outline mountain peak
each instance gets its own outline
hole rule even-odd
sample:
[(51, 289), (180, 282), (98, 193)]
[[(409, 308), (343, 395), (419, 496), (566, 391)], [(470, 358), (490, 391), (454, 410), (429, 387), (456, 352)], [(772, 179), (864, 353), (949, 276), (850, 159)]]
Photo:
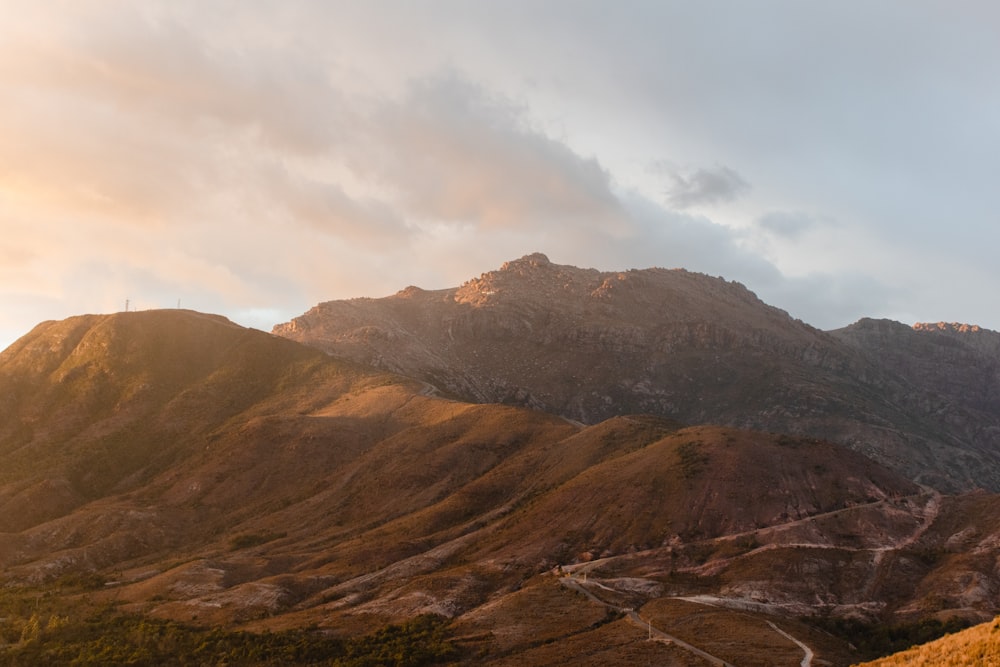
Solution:
[(551, 263), (548, 257), (544, 253), (536, 252), (524, 256), (518, 259), (504, 262), (500, 270), (505, 271), (529, 268), (536, 268), (550, 265)]
[[(274, 332), (339, 357), (417, 378), (457, 397), (476, 402), (513, 403), (547, 411), (590, 425), (620, 414), (651, 413), (687, 423), (711, 423), (825, 437), (883, 456), (910, 476), (950, 469), (937, 463), (955, 458), (948, 432), (983, 458), (964, 470), (921, 480), (945, 488), (1000, 488), (1000, 461), (992, 453), (996, 378), (975, 372), (977, 395), (962, 380), (964, 373), (991, 368), (981, 361), (1000, 347), (1000, 335), (967, 337), (961, 325), (953, 325), (955, 333), (926, 336), (903, 324), (886, 320), (864, 320), (836, 332), (822, 333), (764, 302), (742, 284), (682, 269), (651, 268), (608, 271), (552, 263), (543, 253), (531, 253), (450, 289), (425, 291), (410, 287), (391, 298), (324, 302)], [(911, 362), (919, 347), (934, 346), (926, 374)], [(948, 406), (930, 414), (924, 404), (940, 399), (913, 392), (916, 385), (948, 400)], [(951, 371), (945, 384), (924, 385), (944, 362), (963, 370)], [(949, 425), (934, 416), (971, 411), (975, 414)], [(905, 363), (889, 363), (899, 355), (908, 355)], [(898, 452), (905, 441), (908, 454)]]
[[(785, 357), (823, 344), (824, 335), (764, 303), (742, 284), (681, 269), (648, 268), (609, 272), (553, 263), (543, 254), (533, 252), (449, 290), (426, 291), (410, 288), (385, 299), (325, 302), (273, 331), (339, 356), (422, 379), (466, 399), (487, 402), (511, 402), (547, 410), (589, 424), (621, 413), (648, 412), (695, 422), (706, 414), (700, 390), (691, 385), (692, 372), (706, 363), (719, 369), (714, 382), (726, 382), (746, 350), (757, 347)], [(724, 392), (742, 392), (745, 383), (732, 382)], [(769, 372), (770, 383), (778, 379), (772, 370), (787, 363), (779, 359)], [(725, 401), (735, 406), (739, 403), (735, 394)]]

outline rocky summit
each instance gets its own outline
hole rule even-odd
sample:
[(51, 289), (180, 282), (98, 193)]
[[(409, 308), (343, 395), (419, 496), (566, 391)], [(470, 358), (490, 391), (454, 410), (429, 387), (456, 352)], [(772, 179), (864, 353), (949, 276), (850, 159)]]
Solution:
[(473, 402), (519, 404), (590, 424), (618, 415), (649, 413), (693, 424), (709, 423), (830, 439), (862, 452), (918, 481), (943, 490), (1000, 489), (1000, 374), (997, 367), (999, 334), (964, 325), (916, 326), (866, 320), (838, 331), (822, 332), (763, 302), (741, 284), (684, 270), (650, 269), (607, 272), (555, 264), (542, 254), (531, 254), (450, 289), (428, 291), (412, 286), (386, 298), (329, 301), (274, 329), (274, 333), (320, 349), (332, 355), (420, 379), (445, 394)]

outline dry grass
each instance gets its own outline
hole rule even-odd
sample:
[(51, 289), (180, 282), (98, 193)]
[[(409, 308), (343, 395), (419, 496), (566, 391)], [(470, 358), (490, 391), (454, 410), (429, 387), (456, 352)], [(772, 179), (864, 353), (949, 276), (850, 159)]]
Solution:
[(565, 665), (569, 659), (575, 665), (621, 665), (652, 664), (682, 667), (693, 667), (705, 664), (686, 652), (659, 642), (647, 642), (645, 632), (577, 593), (563, 586), (551, 574), (533, 578), (521, 589), (486, 604), (458, 620), (453, 626), (460, 638), (458, 642), (476, 656), (475, 664), (522, 666)]
[(809, 646), (815, 653), (814, 664), (833, 664), (846, 665), (851, 659), (850, 652), (843, 643), (800, 622), (784, 618), (770, 617), (673, 599), (662, 598), (652, 601), (639, 610), (643, 617), (649, 619), (656, 628), (690, 643), (711, 654), (742, 667), (798, 667), (804, 655), (804, 650), (768, 626), (768, 621), (774, 622), (778, 627)]
[(655, 665), (665, 667), (704, 667), (709, 663), (673, 645), (657, 641), (648, 641), (645, 632), (622, 619), (598, 628), (563, 638), (558, 642), (530, 648), (517, 654), (493, 659), (488, 658), (481, 664), (499, 667), (559, 667), (569, 664), (591, 667), (630, 667), (636, 665)]
[[(594, 577), (644, 577), (650, 587), (607, 599), (655, 615), (657, 625), (740, 665), (793, 663), (802, 651), (751, 615), (652, 598), (659, 594), (759, 594), (811, 606), (818, 599), (854, 604), (865, 595), (880, 596), (871, 548), (913, 533), (923, 522), (917, 507), (900, 499), (913, 485), (864, 459), (819, 441), (713, 427), (682, 428), (659, 418), (620, 418), (585, 428), (544, 413), (506, 406), (465, 404), (423, 395), (421, 384), (336, 360), (298, 344), (197, 314), (181, 312), (82, 318), (48, 326), (4, 353), (0, 388), (12, 416), (0, 424), (0, 454), (15, 464), (0, 473), (0, 563), (6, 583), (37, 582), (60, 596), (59, 577), (96, 574), (115, 583), (86, 593), (97, 604), (116, 602), (130, 609), (186, 621), (276, 629), (316, 624), (335, 632), (358, 633), (423, 612), (444, 613), (469, 649), (498, 664), (555, 664), (572, 654), (578, 664), (688, 664), (693, 660), (673, 647), (646, 642), (642, 632), (547, 578), (535, 575), (557, 565), (592, 562)], [(969, 511), (996, 508), (990, 501), (963, 502), (953, 511), (946, 500), (941, 522), (908, 552), (885, 557), (887, 590), (909, 592), (973, 572), (992, 577), (991, 563), (959, 557), (962, 551), (988, 552), (995, 525)], [(848, 664), (839, 645), (788, 626), (834, 665)], [(943, 549), (939, 563), (919, 560)]]
[(561, 586), (554, 576), (540, 576), (530, 581), (521, 589), (493, 600), (466, 614), (454, 624), (455, 631), (461, 636), (482, 637), (489, 635), (489, 652), (493, 654), (513, 654), (583, 632), (604, 622), (607, 617), (605, 609), (590, 603), (584, 598)]
[(1000, 665), (1000, 617), (994, 620), (888, 657), (864, 663), (858, 667), (994, 667)]

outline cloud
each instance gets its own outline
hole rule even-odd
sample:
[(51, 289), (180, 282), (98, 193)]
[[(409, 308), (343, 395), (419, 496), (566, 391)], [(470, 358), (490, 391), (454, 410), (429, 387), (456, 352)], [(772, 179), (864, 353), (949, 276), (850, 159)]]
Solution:
[[(398, 94), (362, 97), (340, 91), (330, 73), (331, 55), (277, 45), (249, 50), (235, 48), (222, 35), (217, 43), (193, 25), (124, 6), (78, 21), (58, 21), (52, 34), (8, 44), (2, 58), (16, 102), (0, 113), (0, 128), (21, 139), (0, 150), (0, 170), (38, 205), (76, 212), (87, 210), (137, 225), (206, 218), (206, 203), (241, 192), (265, 211), (281, 209), (301, 224), (355, 241), (413, 232), (418, 224), (444, 223), (489, 228), (547, 225), (599, 225), (622, 219), (608, 171), (594, 158), (584, 157), (530, 125), (528, 110), (450, 70), (411, 82)], [(264, 183), (259, 174), (272, 174), (276, 183)]]
[[(864, 316), (881, 313), (895, 314), (900, 312), (899, 305), (915, 294), (911, 287), (894, 285), (883, 276), (874, 275), (863, 270), (841, 271), (816, 270), (800, 275), (786, 273), (760, 253), (746, 245), (743, 231), (715, 223), (710, 218), (670, 209), (634, 191), (621, 193), (623, 205), (636, 227), (635, 235), (625, 240), (593, 235), (578, 239), (549, 253), (551, 260), (559, 261), (561, 251), (573, 258), (583, 258), (588, 265), (605, 270), (653, 266), (684, 268), (741, 282), (767, 303), (786, 310), (791, 316), (821, 329), (842, 327)], [(820, 225), (821, 221), (804, 214), (787, 214), (787, 218), (801, 224)]]
[(803, 276), (780, 276), (780, 280), (757, 284), (753, 288), (764, 301), (782, 308), (793, 316), (815, 327), (826, 330), (844, 327), (866, 316), (884, 316), (899, 317), (897, 305), (912, 298), (915, 291), (908, 287), (892, 285), (876, 277), (859, 272), (844, 271), (836, 273), (819, 272)]
[[(320, 299), (392, 293), (405, 283), (444, 288), (530, 251), (545, 251), (554, 261), (609, 269), (658, 265), (679, 266), (736, 279), (805, 321), (822, 324), (854, 312), (874, 315), (919, 311), (902, 300), (919, 293), (921, 317), (989, 319), (988, 288), (998, 282), (989, 253), (996, 235), (988, 165), (997, 134), (996, 49), (981, 9), (960, 15), (922, 5), (916, 13), (892, 1), (862, 24), (838, 6), (799, 9), (782, 2), (725, 10), (738, 19), (719, 24), (715, 10), (646, 2), (621, 13), (603, 2), (576, 2), (571, 18), (558, 3), (451, 3), (433, 9), (408, 3), (102, 2), (32, 3), (0, 27), (0, 226), (4, 239), (0, 262), (5, 313), (36, 307), (40, 319), (119, 305), (126, 296), (153, 304), (183, 303), (224, 312), (297, 314)], [(926, 48), (902, 52), (887, 48), (886, 34)], [(933, 315), (962, 299), (973, 314)], [(652, 174), (641, 169), (656, 156), (670, 156)], [(724, 205), (726, 227), (707, 211)], [(947, 267), (922, 283), (928, 266)]]
[(340, 99), (324, 72), (324, 60), (316, 55), (260, 47), (249, 50), (220, 47), (192, 22), (182, 23), (170, 16), (152, 17), (126, 2), (103, 12), (95, 11), (76, 23), (68, 20), (58, 24), (57, 32), (27, 46), (25, 76), (59, 91), (128, 115), (139, 115), (148, 120), (188, 132), (211, 130), (213, 124), (242, 129), (263, 145), (282, 150), (310, 153), (327, 150), (334, 140), (329, 131), (338, 126), (325, 120), (340, 107)]
[(755, 221), (758, 227), (771, 234), (789, 240), (795, 240), (811, 229), (817, 227), (822, 223), (814, 217), (800, 212), (775, 211), (764, 214)]
[(668, 203), (675, 208), (684, 209), (701, 205), (710, 205), (734, 201), (751, 187), (740, 174), (728, 167), (720, 165), (709, 169), (701, 168), (687, 174), (674, 171), (667, 174), (673, 182), (666, 191)]
[[(450, 285), (458, 276), (417, 268), (431, 242), (446, 248), (448, 235), (474, 233), (467, 246), (509, 248), (496, 262), (518, 256), (549, 238), (627, 224), (605, 167), (532, 126), (529, 110), (451, 70), (423, 77), (388, 95), (346, 94), (328, 74), (329, 54), (283, 47), (236, 49), (226, 33), (212, 39), (196, 25), (126, 7), (51, 19), (36, 35), (4, 42), (0, 49), (6, 103), (0, 109), (0, 133), (9, 138), (0, 147), (0, 204), (4, 204), (7, 261), (3, 269), (8, 300), (43, 294), (60, 303), (58, 317), (85, 310), (118, 309), (128, 296), (140, 307), (171, 306), (177, 298), (194, 308), (245, 312), (281, 309), (289, 318), (321, 299), (392, 292), (423, 274)], [(477, 264), (459, 279), (490, 267)]]
[(623, 200), (637, 227), (636, 234), (623, 245), (623, 260), (631, 260), (635, 266), (664, 266), (668, 268), (685, 268), (754, 284), (774, 280), (779, 273), (772, 263), (742, 246), (739, 232), (723, 225), (715, 223), (707, 217), (669, 209), (635, 191), (623, 193)]
[(386, 104), (371, 117), (367, 146), (351, 158), (363, 175), (375, 177), (398, 195), (400, 206), (422, 218), (493, 228), (527, 228), (541, 225), (601, 225), (623, 217), (619, 204), (612, 192), (610, 175), (595, 158), (584, 158), (530, 125), (527, 112), (499, 95), (491, 94), (456, 72), (446, 72), (414, 83), (399, 102)]
[(282, 165), (262, 165), (254, 176), (255, 184), (245, 195), (255, 201), (258, 216), (274, 218), (271, 224), (304, 228), (326, 236), (358, 244), (371, 250), (391, 244), (406, 244), (419, 230), (404, 219), (398, 210), (384, 199), (370, 196), (350, 196), (336, 179), (292, 172)]

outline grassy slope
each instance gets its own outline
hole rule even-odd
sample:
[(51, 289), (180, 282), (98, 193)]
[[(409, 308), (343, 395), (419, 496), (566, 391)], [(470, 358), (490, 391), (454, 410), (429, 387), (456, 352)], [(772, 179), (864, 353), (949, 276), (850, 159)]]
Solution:
[(869, 662), (863, 663), (862, 667), (982, 667), (993, 665), (1000, 665), (1000, 618), (994, 620), (890, 656)]

